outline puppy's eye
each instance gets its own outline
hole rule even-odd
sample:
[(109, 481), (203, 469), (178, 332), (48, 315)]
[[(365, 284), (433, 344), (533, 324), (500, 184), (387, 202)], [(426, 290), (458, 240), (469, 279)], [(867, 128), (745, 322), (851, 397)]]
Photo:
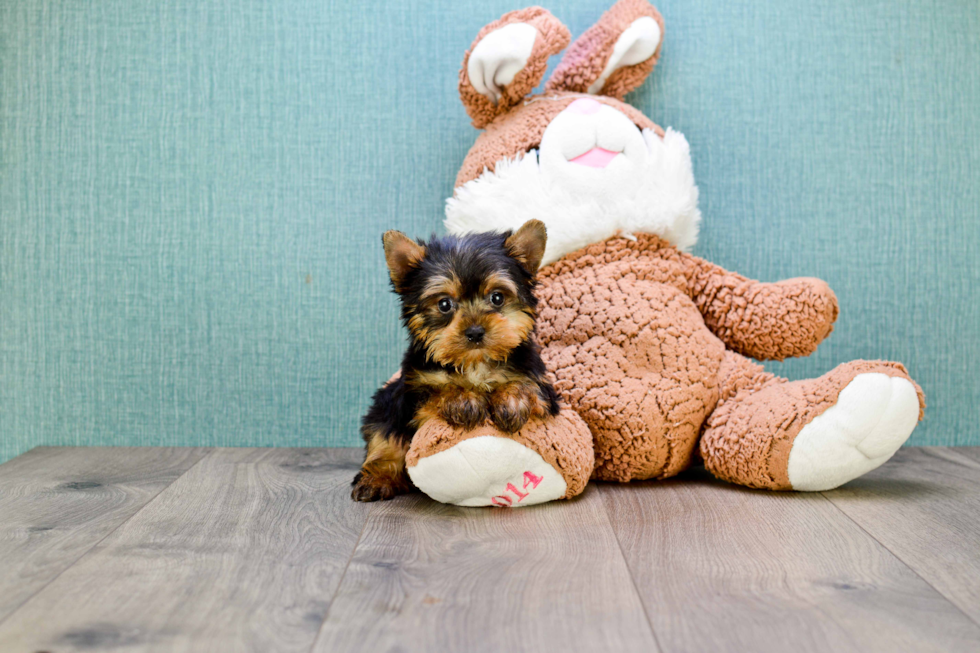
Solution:
[(502, 293), (498, 291), (494, 291), (490, 296), (490, 301), (494, 306), (499, 307), (503, 305), (504, 301), (504, 297)]
[(443, 314), (447, 314), (453, 311), (453, 302), (448, 298), (442, 298), (438, 303), (438, 308)]

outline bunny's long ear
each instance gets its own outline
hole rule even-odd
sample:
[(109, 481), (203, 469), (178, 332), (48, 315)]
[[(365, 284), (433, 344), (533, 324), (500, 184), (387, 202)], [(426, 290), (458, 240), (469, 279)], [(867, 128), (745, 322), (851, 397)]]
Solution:
[(460, 72), (459, 90), (462, 101), (476, 128), (482, 128), (523, 99), (541, 80), (546, 70), (548, 58), (566, 47), (571, 39), (568, 29), (546, 10), (539, 7), (533, 7), (510, 12), (482, 29), (465, 55)]
[(662, 17), (654, 7), (644, 0), (620, 0), (599, 19), (599, 21), (580, 36), (571, 46), (547, 83), (545, 91), (569, 91), (603, 95), (621, 99), (630, 91), (639, 86), (652, 70), (660, 54), (664, 26)]

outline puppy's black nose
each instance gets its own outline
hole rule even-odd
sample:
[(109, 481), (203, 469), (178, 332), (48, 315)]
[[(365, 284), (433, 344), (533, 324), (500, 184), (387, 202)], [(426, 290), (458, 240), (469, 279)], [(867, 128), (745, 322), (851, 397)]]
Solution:
[(485, 331), (484, 327), (478, 325), (474, 325), (467, 328), (464, 333), (470, 343), (480, 343), (485, 335)]

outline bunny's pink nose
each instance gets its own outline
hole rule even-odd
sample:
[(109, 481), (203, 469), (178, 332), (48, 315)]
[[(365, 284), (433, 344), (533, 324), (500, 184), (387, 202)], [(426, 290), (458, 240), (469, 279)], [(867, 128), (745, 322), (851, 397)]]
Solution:
[(571, 103), (565, 110), (575, 113), (586, 115), (596, 113), (602, 106), (600, 102), (590, 98), (580, 98)]

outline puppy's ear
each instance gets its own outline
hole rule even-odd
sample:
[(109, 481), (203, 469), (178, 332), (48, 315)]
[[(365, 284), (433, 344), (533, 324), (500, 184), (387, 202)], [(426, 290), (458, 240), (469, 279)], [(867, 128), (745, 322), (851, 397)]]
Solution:
[(389, 230), (383, 234), (383, 243), (387, 265), (389, 269), (390, 277), (396, 289), (400, 290), (405, 277), (411, 269), (417, 265), (425, 255), (425, 248), (401, 232), (394, 230)]
[(620, 99), (643, 82), (652, 70), (660, 55), (664, 24), (660, 13), (645, 0), (620, 0), (572, 44), (546, 85), (546, 92), (567, 91), (603, 95)]
[(460, 97), (476, 128), (482, 128), (522, 100), (541, 80), (546, 70), (548, 57), (566, 48), (570, 40), (569, 30), (546, 10), (538, 6), (510, 12), (481, 30), (464, 57), (459, 79)]
[(505, 246), (509, 254), (519, 262), (534, 276), (540, 265), (546, 248), (547, 236), (545, 224), (538, 220), (534, 219), (528, 221), (506, 239)]

